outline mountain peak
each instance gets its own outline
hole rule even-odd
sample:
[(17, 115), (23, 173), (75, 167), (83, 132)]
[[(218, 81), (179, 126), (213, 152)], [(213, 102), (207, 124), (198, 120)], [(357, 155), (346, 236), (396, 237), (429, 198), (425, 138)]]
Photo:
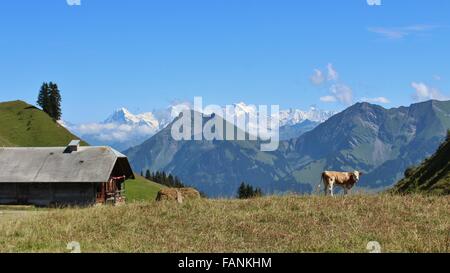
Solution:
[(249, 114), (256, 114), (257, 110), (255, 105), (247, 105), (247, 104), (243, 102), (241, 102), (233, 104), (234, 108), (235, 108), (235, 112), (240, 113), (238, 112), (243, 112)]
[(354, 112), (356, 111), (361, 112), (365, 112), (378, 110), (387, 110), (387, 109), (379, 105), (370, 103), (368, 102), (360, 102), (356, 103), (345, 110), (342, 112)]
[[(188, 102), (182, 102), (177, 104), (172, 104), (166, 108), (154, 110), (150, 112), (135, 114), (125, 107), (118, 108), (102, 122), (89, 124), (71, 124), (64, 120), (65, 125), (78, 133), (92, 144), (101, 145), (110, 145), (120, 150), (124, 150), (130, 147), (141, 143), (166, 127), (174, 121), (185, 108), (193, 109), (192, 104)], [(321, 110), (317, 108), (310, 108), (305, 111), (293, 108), (292, 109), (280, 111), (280, 136), (283, 140), (286, 136), (290, 138), (296, 137), (313, 128), (319, 123), (325, 121), (336, 112)], [(222, 107), (223, 113), (215, 113), (223, 117), (223, 115), (234, 119), (245, 116), (258, 117), (258, 106), (240, 101), (232, 106), (228, 113), (226, 107)], [(246, 130), (250, 128), (257, 128), (253, 120), (246, 118), (246, 124), (239, 129)], [(311, 122), (304, 122), (309, 119)]]
[(115, 112), (119, 112), (130, 113), (128, 109), (124, 107), (122, 107), (117, 109), (116, 108)]
[(136, 115), (130, 112), (127, 108), (121, 107), (113, 112), (113, 114), (108, 117), (103, 123), (105, 124), (112, 123), (118, 124), (137, 125), (146, 125), (153, 128), (158, 128), (159, 124), (158, 120), (154, 116), (151, 112), (145, 113), (140, 114)]

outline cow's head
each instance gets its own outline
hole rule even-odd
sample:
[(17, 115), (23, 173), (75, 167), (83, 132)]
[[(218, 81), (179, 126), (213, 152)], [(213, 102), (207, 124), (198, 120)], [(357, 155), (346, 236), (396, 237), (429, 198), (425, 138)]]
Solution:
[(354, 179), (355, 183), (357, 183), (362, 175), (363, 175), (363, 173), (358, 171), (354, 171), (352, 174), (352, 178)]

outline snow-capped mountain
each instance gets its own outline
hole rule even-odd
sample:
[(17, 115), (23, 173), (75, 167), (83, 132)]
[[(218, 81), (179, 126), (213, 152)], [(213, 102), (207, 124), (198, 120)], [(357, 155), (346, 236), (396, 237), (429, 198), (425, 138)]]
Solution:
[(158, 120), (159, 124), (160, 130), (164, 128), (168, 125), (177, 117), (178, 117), (181, 112), (186, 108), (192, 109), (192, 107), (191, 103), (187, 102), (181, 102), (183, 103), (179, 103), (173, 104), (167, 107), (167, 108), (155, 110), (152, 112), (153, 116)]
[(310, 109), (306, 111), (295, 109), (284, 110), (280, 111), (280, 125), (282, 126), (289, 125), (293, 125), (301, 123), (307, 120), (314, 122), (322, 123), (332, 116), (338, 112), (331, 111), (326, 111), (318, 109), (315, 107), (310, 107)]
[[(297, 137), (304, 133), (313, 129), (319, 124), (325, 121), (338, 112), (321, 110), (315, 107), (311, 106), (309, 110), (304, 111), (298, 109), (280, 110), (278, 118), (280, 128), (279, 132), (281, 141)], [(254, 105), (248, 105), (243, 102), (234, 104), (228, 111), (223, 110), (226, 115), (225, 119), (228, 117), (234, 119), (247, 115), (249, 117), (258, 117), (258, 107)], [(245, 128), (241, 128), (248, 132), (253, 129), (253, 133), (258, 128), (257, 119), (252, 119), (250, 118), (246, 121)], [(271, 118), (276, 118), (276, 115), (272, 115)], [(267, 125), (270, 129), (270, 124)]]
[[(185, 107), (192, 108), (190, 103), (183, 103), (172, 105), (166, 108), (139, 114), (134, 114), (124, 107), (116, 110), (107, 118), (103, 121), (98, 123), (75, 124), (65, 121), (60, 121), (61, 124), (85, 140), (92, 145), (108, 145), (122, 151), (139, 144), (143, 142), (170, 124), (179, 114)], [(305, 132), (310, 130), (336, 113), (329, 111), (325, 111), (312, 107), (306, 111), (295, 109), (281, 110), (279, 114), (280, 134), (280, 139), (286, 139), (299, 136)], [(223, 107), (222, 112), (222, 116), (235, 119), (243, 116), (254, 117), (258, 116), (258, 107), (254, 105), (249, 105), (242, 102), (231, 105), (232, 107)], [(256, 129), (257, 125), (256, 119), (248, 118), (244, 129), (249, 132), (249, 128)]]
[[(315, 107), (311, 106), (309, 110), (305, 111), (297, 109), (280, 110), (279, 116), (280, 126), (291, 125), (299, 124), (307, 120), (321, 123), (325, 121), (337, 112), (331, 111), (327, 111), (318, 109)], [(244, 114), (257, 115), (257, 107), (254, 105), (248, 105), (242, 102), (233, 105), (234, 111), (237, 116)]]
[(66, 121), (60, 123), (92, 145), (106, 145), (111, 146), (121, 151), (133, 146), (141, 143), (156, 133), (161, 129), (159, 120), (150, 112), (135, 115), (125, 108), (121, 108), (114, 111), (108, 118), (101, 122), (97, 123), (73, 124)]
[(147, 126), (154, 128), (159, 128), (159, 120), (154, 117), (153, 113), (149, 112), (141, 114), (135, 115), (131, 113), (127, 108), (121, 108), (117, 110), (102, 123), (107, 124), (111, 123), (132, 125)]

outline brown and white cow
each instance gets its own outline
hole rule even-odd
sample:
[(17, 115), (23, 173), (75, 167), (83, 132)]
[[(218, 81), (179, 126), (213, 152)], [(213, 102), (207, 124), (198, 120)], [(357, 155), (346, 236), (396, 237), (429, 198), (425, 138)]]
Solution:
[[(329, 193), (334, 197), (333, 190), (334, 186), (341, 186), (344, 190), (345, 196), (351, 188), (358, 182), (363, 173), (358, 171), (350, 172), (342, 172), (326, 171), (322, 173), (321, 180), (324, 184), (325, 188), (325, 196)], [(320, 189), (320, 183), (319, 186)]]

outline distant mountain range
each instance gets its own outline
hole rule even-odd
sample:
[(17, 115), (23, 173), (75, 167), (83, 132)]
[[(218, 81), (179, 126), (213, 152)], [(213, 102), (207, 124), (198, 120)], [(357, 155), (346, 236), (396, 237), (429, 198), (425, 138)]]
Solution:
[(293, 174), (297, 181), (316, 183), (318, 173), (324, 169), (347, 170), (360, 170), (367, 174), (361, 180), (360, 186), (367, 189), (381, 189), (391, 186), (402, 177), (405, 169), (420, 162), (426, 157), (433, 153), (445, 137), (450, 124), (450, 101), (428, 101), (405, 107), (386, 109), (380, 106), (367, 103), (359, 103), (334, 116), (311, 131), (289, 142), (286, 152), (286, 157), (294, 170)]
[(180, 177), (184, 183), (192, 185), (212, 196), (233, 196), (239, 184), (243, 181), (262, 188), (267, 193), (294, 191), (304, 193), (313, 192), (320, 179), (320, 173), (324, 170), (359, 170), (365, 173), (358, 187), (369, 190), (379, 190), (391, 186), (402, 177), (404, 171), (408, 166), (417, 164), (424, 158), (432, 154), (444, 138), (450, 125), (450, 101), (428, 101), (409, 106), (390, 109), (367, 103), (358, 103), (335, 115), (301, 135), (280, 143), (280, 148), (274, 152), (260, 152), (258, 141), (176, 141), (171, 138), (169, 126), (162, 130), (142, 144), (125, 151), (136, 171), (149, 169), (153, 171), (164, 170)]
[(85, 140), (92, 145), (104, 145), (111, 146), (117, 150), (121, 151), (133, 146), (140, 144), (144, 141), (158, 132), (173, 120), (170, 109), (165, 111), (149, 112), (135, 115), (125, 108), (121, 108), (116, 110), (107, 118), (104, 121), (97, 123), (75, 124), (65, 121), (61, 123), (71, 131), (80, 136)]
[[(163, 129), (178, 116), (182, 105), (191, 107), (189, 104), (172, 105), (165, 109), (139, 114), (133, 114), (127, 108), (122, 108), (115, 111), (107, 118), (103, 121), (98, 123), (78, 124), (73, 124), (66, 121), (60, 123), (76, 134), (80, 135), (84, 140), (93, 145), (106, 145), (111, 146), (121, 151), (140, 144)], [(336, 113), (332, 111), (325, 111), (312, 107), (306, 111), (294, 109), (280, 111), (280, 138), (284, 140), (297, 137), (313, 128)], [(238, 103), (233, 106), (229, 117), (236, 118), (246, 114), (248, 117), (257, 115), (257, 107), (243, 103)], [(247, 130), (257, 125), (248, 122), (245, 128), (241, 128)]]
[[(148, 169), (152, 171), (161, 170), (174, 174), (182, 178), (183, 183), (196, 187), (211, 197), (227, 197), (232, 196), (239, 185), (243, 181), (250, 181), (263, 188), (272, 192), (292, 190), (301, 192), (309, 190), (309, 185), (298, 183), (292, 179), (288, 181), (287, 178), (291, 171), (282, 151), (276, 151), (272, 153), (260, 152), (260, 141), (175, 141), (171, 135), (171, 126), (169, 125), (154, 136), (140, 145), (136, 146), (125, 151), (132, 163), (135, 171), (146, 170)], [(227, 128), (227, 121), (218, 116), (213, 116), (223, 123), (223, 128)], [(203, 118), (203, 124), (209, 121), (212, 117), (207, 116)], [(235, 132), (241, 129), (234, 127)], [(196, 111), (195, 115), (203, 115)]]

